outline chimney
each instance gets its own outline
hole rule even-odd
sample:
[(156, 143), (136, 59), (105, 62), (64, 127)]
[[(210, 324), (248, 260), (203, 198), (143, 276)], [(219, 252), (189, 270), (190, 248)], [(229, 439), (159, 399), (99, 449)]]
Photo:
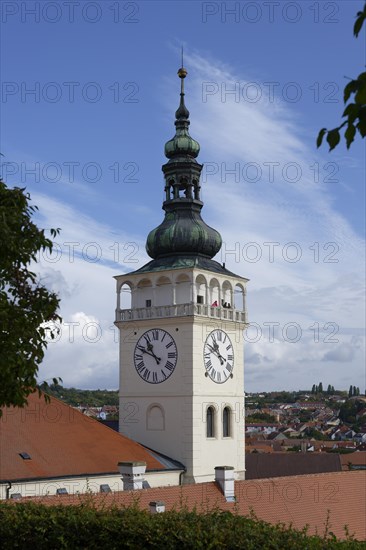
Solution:
[(151, 514), (160, 513), (166, 512), (165, 511), (165, 503), (161, 501), (153, 501), (149, 503), (150, 509)]
[(234, 467), (228, 466), (219, 466), (215, 468), (215, 481), (219, 486), (223, 493), (225, 497), (227, 502), (235, 502), (234, 476)]
[(146, 469), (146, 462), (119, 462), (118, 465), (119, 471), (122, 477), (123, 486), (123, 490), (138, 490), (143, 488), (144, 476)]

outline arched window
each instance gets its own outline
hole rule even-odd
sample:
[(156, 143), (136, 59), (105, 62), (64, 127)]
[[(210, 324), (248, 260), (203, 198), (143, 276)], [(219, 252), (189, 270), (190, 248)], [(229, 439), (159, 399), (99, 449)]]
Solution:
[(225, 407), (223, 411), (223, 437), (231, 437), (231, 411), (229, 407)]
[(206, 436), (209, 438), (213, 438), (215, 434), (214, 435), (215, 427), (215, 413), (214, 409), (211, 405), (207, 410), (206, 417)]
[(165, 427), (164, 409), (158, 404), (152, 404), (148, 409), (146, 415), (147, 426), (147, 430), (152, 431), (164, 431)]

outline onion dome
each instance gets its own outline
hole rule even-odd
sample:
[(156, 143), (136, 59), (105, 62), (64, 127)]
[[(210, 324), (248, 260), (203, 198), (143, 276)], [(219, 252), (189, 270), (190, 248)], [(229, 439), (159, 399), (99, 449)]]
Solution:
[(163, 223), (150, 232), (147, 239), (146, 248), (148, 255), (154, 259), (172, 255), (198, 255), (213, 258), (220, 250), (222, 243), (221, 235), (217, 231), (206, 224), (201, 217), (200, 212), (202, 205), (197, 204), (189, 206), (183, 202), (178, 205), (169, 205), (173, 208), (168, 208)]
[(175, 136), (165, 144), (165, 156), (170, 159), (175, 157), (184, 155), (188, 155), (194, 158), (198, 156), (200, 149), (200, 144), (189, 135), (188, 130), (182, 129), (177, 128)]

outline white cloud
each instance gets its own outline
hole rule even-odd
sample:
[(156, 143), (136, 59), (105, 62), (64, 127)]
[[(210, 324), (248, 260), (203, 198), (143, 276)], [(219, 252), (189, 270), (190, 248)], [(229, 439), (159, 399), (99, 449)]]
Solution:
[[(142, 239), (126, 233), (116, 236), (112, 227), (101, 224), (66, 204), (41, 194), (35, 193), (31, 196), (39, 208), (39, 225), (45, 227), (61, 227), (62, 231), (56, 239), (55, 253), (50, 256), (40, 255), (40, 261), (35, 268), (42, 283), (59, 294), (61, 301), (60, 313), (62, 320), (60, 336), (54, 341), (50, 341), (39, 374), (39, 380), (50, 379), (57, 376), (62, 378), (65, 386), (118, 388), (118, 332), (113, 323), (116, 304), (115, 275), (142, 267), (147, 258)], [(116, 243), (131, 243), (130, 247), (116, 246)]]
[(45, 360), (40, 371), (39, 378), (42, 380), (60, 376), (64, 384), (69, 386), (89, 388), (100, 387), (114, 389), (118, 388), (118, 342), (117, 329), (113, 326), (112, 321), (100, 321), (97, 317), (78, 311), (70, 316), (68, 320), (64, 319), (59, 326), (60, 330), (54, 341), (50, 341)]

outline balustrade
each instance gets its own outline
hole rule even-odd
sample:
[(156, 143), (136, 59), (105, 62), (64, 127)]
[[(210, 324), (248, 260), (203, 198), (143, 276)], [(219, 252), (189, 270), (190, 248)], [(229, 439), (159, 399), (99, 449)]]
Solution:
[(244, 323), (247, 323), (247, 317), (246, 312), (232, 308), (214, 307), (206, 304), (189, 303), (161, 306), (157, 306), (128, 309), (116, 309), (116, 321), (125, 321), (149, 319), (167, 318), (171, 317), (192, 316), (203, 316), (223, 320), (227, 320)]

